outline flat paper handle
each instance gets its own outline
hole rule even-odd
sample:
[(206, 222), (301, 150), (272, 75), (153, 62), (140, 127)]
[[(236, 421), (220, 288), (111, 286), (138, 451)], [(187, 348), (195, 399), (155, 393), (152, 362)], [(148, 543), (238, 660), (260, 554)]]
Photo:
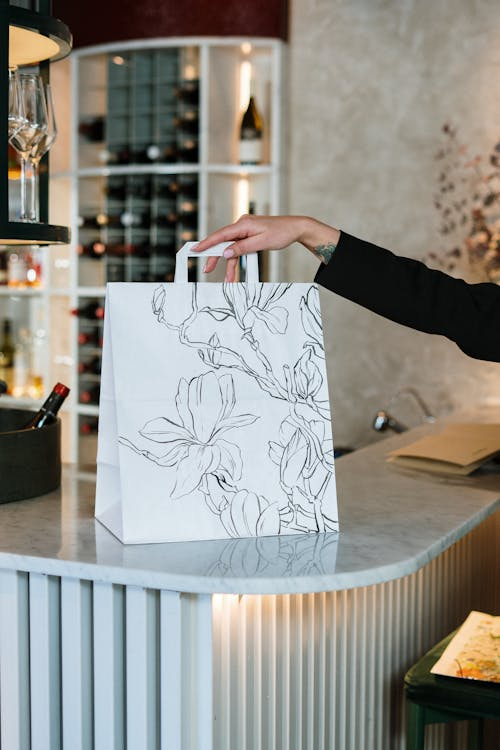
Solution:
[[(199, 243), (195, 242), (186, 242), (176, 254), (176, 262), (174, 282), (187, 282), (188, 278), (187, 257), (222, 257), (224, 250), (233, 242), (224, 242), (213, 246), (202, 252), (197, 252), (192, 249)], [(257, 253), (250, 253), (245, 256), (246, 260), (246, 281), (253, 283), (257, 283), (259, 279), (258, 260)]]

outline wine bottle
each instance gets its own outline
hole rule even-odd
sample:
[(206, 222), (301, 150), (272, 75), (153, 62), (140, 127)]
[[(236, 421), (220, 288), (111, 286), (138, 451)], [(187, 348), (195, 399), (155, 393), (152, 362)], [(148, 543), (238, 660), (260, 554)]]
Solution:
[(123, 257), (108, 257), (106, 265), (106, 282), (121, 282), (125, 281), (126, 276), (125, 271), (125, 262)]
[(151, 161), (148, 156), (148, 147), (141, 148), (136, 148), (131, 150), (130, 155), (130, 160), (132, 164), (145, 164)]
[(97, 329), (93, 331), (80, 331), (77, 337), (77, 341), (80, 346), (93, 346), (98, 348), (102, 348), (102, 334), (100, 329)]
[(151, 180), (148, 178), (142, 178), (130, 179), (128, 189), (128, 194), (133, 197), (148, 201), (150, 200), (152, 191)]
[(8, 278), (7, 273), (8, 260), (6, 252), (0, 251), (0, 286), (3, 286), (7, 285)]
[(108, 257), (110, 256), (122, 258), (126, 256), (132, 255), (136, 252), (137, 246), (135, 243), (111, 243), (107, 245), (107, 253)]
[(176, 129), (191, 134), (197, 134), (199, 130), (199, 125), (198, 112), (195, 110), (188, 110), (173, 118), (173, 124)]
[(39, 249), (34, 246), (31, 250), (27, 251), (25, 256), (26, 264), (26, 283), (28, 287), (39, 287), (42, 283), (42, 263)]
[(83, 256), (88, 257), (94, 259), (102, 259), (106, 252), (106, 245), (100, 241), (96, 241), (86, 245), (79, 244), (77, 248), (77, 254)]
[(197, 162), (198, 158), (198, 143), (197, 139), (193, 137), (194, 138), (181, 139), (178, 145), (177, 152), (177, 160), (180, 162), (185, 162), (190, 163)]
[(1, 395), (7, 392), (8, 388), (8, 387), (7, 383), (3, 380), (0, 380), (0, 395)]
[(161, 197), (165, 197), (171, 199), (175, 199), (178, 193), (179, 189), (179, 184), (178, 180), (174, 178), (175, 179), (165, 179), (158, 181), (155, 188), (155, 192), (157, 196)]
[(68, 387), (63, 384), (58, 382), (54, 387), (52, 391), (37, 413), (24, 425), (24, 429), (37, 429), (55, 422), (57, 418), (57, 414), (60, 408), (70, 391)]
[(197, 199), (198, 193), (198, 183), (196, 179), (186, 179), (180, 181), (178, 185), (178, 193), (179, 197), (183, 200), (188, 199)]
[[(179, 239), (182, 243), (196, 241), (197, 232), (195, 228), (183, 228), (179, 232)], [(189, 268), (189, 262), (188, 265)]]
[(263, 142), (263, 123), (262, 118), (257, 108), (254, 96), (250, 96), (248, 107), (242, 117), (240, 126), (239, 147), (239, 160), (240, 164), (254, 165), (262, 162)]
[(95, 215), (90, 215), (84, 216), (82, 215), (78, 217), (78, 225), (79, 229), (99, 229), (110, 224), (110, 217), (105, 212), (100, 212)]
[(98, 375), (101, 371), (101, 357), (97, 355), (86, 361), (80, 361), (78, 364), (78, 371), (80, 375), (85, 373)]
[(104, 139), (104, 116), (97, 116), (95, 117), (83, 120), (79, 123), (78, 130), (79, 134), (86, 140), (90, 142), (102, 142)]
[(102, 304), (96, 301), (92, 302), (92, 301), (78, 308), (72, 309), (70, 314), (80, 317), (90, 319), (104, 319), (104, 308)]
[(24, 287), (26, 284), (26, 270), (27, 272), (25, 252), (20, 249), (14, 252), (10, 252), (8, 256), (7, 273), (7, 284), (11, 287)]
[(106, 194), (109, 200), (125, 201), (127, 194), (126, 183), (121, 179), (120, 181), (109, 181), (105, 189)]
[(131, 153), (130, 148), (126, 145), (116, 146), (101, 150), (98, 155), (99, 161), (104, 164), (114, 165), (131, 163)]
[(180, 209), (178, 215), (177, 220), (179, 224), (188, 228), (196, 228), (198, 221), (198, 214), (196, 206), (192, 204), (188, 204), (184, 209)]
[(10, 393), (12, 389), (14, 360), (15, 352), (15, 346), (12, 331), (12, 323), (10, 319), (5, 319), (3, 322), (3, 334), (2, 339), (0, 342), (0, 378), (7, 383), (8, 391)]
[(197, 104), (199, 100), (199, 83), (198, 79), (191, 79), (187, 80), (184, 80), (176, 90), (175, 95), (179, 100), (189, 104)]
[(165, 211), (167, 212), (162, 212), (155, 218), (154, 223), (157, 227), (162, 227), (171, 228), (175, 227), (178, 220), (178, 214), (174, 211)]
[(80, 392), (80, 403), (89, 404), (99, 404), (100, 385), (96, 384)]
[(160, 162), (170, 164), (175, 163), (178, 159), (177, 148), (174, 143), (170, 143), (165, 145), (161, 148), (161, 153), (159, 159)]
[(87, 436), (94, 434), (98, 432), (98, 419), (90, 419), (80, 423), (79, 430), (81, 435)]

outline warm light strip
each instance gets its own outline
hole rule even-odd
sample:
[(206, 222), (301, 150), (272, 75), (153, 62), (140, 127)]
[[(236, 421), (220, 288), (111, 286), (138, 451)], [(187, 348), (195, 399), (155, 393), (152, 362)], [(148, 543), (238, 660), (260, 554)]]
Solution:
[(250, 87), (252, 72), (252, 68), (251, 64), (247, 59), (240, 64), (239, 85), (239, 107), (240, 111), (246, 110), (250, 96)]
[(11, 239), (13, 238), (5, 239), (0, 239), (0, 245), (23, 245), (34, 244), (38, 245), (45, 244), (61, 244), (60, 242), (52, 240), (26, 239)]
[(249, 189), (249, 180), (245, 178), (240, 178), (237, 183), (235, 212), (234, 221), (243, 214), (248, 213), (250, 192)]

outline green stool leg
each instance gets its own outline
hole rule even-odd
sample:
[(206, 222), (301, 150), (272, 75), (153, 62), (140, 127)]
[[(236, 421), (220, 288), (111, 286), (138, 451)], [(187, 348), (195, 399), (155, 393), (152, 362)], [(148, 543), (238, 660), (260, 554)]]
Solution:
[(424, 750), (425, 740), (425, 728), (426, 724), (425, 719), (426, 708), (407, 700), (407, 750)]
[(468, 750), (481, 750), (483, 745), (483, 719), (478, 719), (476, 720), (470, 720), (468, 730)]

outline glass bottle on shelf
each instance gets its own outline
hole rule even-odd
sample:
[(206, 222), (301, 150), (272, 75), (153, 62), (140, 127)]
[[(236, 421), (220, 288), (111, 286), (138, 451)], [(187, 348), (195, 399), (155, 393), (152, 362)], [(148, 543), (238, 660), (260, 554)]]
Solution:
[(26, 275), (27, 271), (25, 255), (21, 249), (8, 253), (7, 270), (7, 283), (9, 287), (24, 287), (26, 284)]
[(99, 401), (100, 389), (100, 384), (92, 384), (87, 388), (83, 388), (80, 392), (80, 398), (79, 396), (80, 403), (91, 405), (98, 405)]
[(251, 94), (247, 108), (241, 119), (239, 137), (239, 163), (245, 165), (257, 165), (263, 162), (263, 122), (262, 117), (257, 107), (254, 95)]
[(8, 262), (7, 253), (0, 250), (0, 286), (5, 286), (8, 282), (8, 276), (7, 272)]
[(28, 396), (29, 369), (30, 339), (29, 331), (22, 327), (18, 332), (17, 340), (14, 352), (12, 376), (12, 381), (11, 392), (14, 397), (19, 398)]
[(4, 319), (2, 329), (2, 337), (0, 341), (0, 379), (7, 383), (8, 393), (12, 393), (15, 346), (12, 327), (12, 321), (9, 319)]
[(103, 115), (94, 115), (96, 116), (87, 117), (81, 120), (78, 126), (78, 133), (83, 139), (93, 143), (98, 143), (104, 141), (105, 121)]
[(86, 303), (77, 308), (75, 308), (70, 312), (75, 316), (87, 319), (102, 320), (104, 317), (104, 307), (102, 303), (98, 301), (90, 301)]
[(80, 421), (79, 429), (80, 435), (85, 436), (94, 435), (92, 434), (97, 434), (98, 430), (98, 418), (88, 418)]
[(91, 330), (83, 330), (78, 333), (77, 337), (77, 341), (78, 345), (83, 347), (100, 348), (102, 347), (102, 332), (99, 328), (95, 328)]
[(78, 373), (80, 374), (89, 373), (87, 374), (99, 375), (101, 371), (101, 358), (99, 355), (95, 355), (88, 359), (84, 360), (80, 360), (78, 364)]
[(39, 399), (43, 396), (45, 383), (44, 382), (44, 357), (46, 345), (46, 333), (43, 328), (39, 328), (33, 331), (30, 341), (30, 353), (29, 370), (27, 394), (30, 398)]
[(28, 287), (38, 287), (42, 285), (42, 267), (41, 252), (40, 248), (34, 246), (27, 250), (25, 254), (26, 272), (26, 283)]

